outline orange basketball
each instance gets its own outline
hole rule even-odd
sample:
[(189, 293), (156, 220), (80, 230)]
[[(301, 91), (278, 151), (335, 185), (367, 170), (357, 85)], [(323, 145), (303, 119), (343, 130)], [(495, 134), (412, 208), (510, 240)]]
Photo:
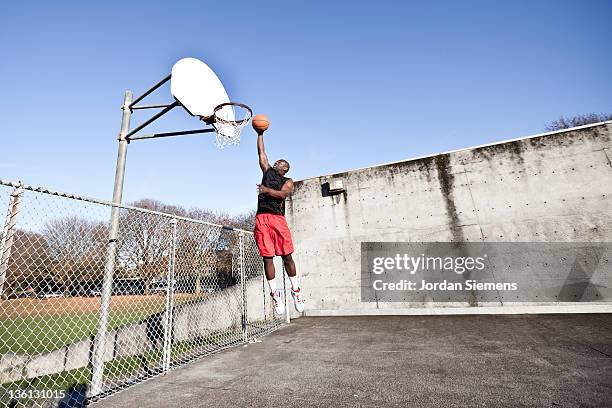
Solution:
[(257, 114), (252, 120), (252, 125), (255, 130), (259, 132), (263, 132), (267, 130), (269, 126), (269, 122), (268, 117), (262, 114)]

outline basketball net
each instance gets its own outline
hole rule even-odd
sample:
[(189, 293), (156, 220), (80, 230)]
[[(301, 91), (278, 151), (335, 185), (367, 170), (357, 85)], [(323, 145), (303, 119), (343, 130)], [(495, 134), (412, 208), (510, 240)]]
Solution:
[(216, 132), (216, 146), (221, 149), (227, 146), (239, 144), (242, 130), (248, 123), (252, 116), (252, 111), (247, 105), (231, 102), (222, 104), (216, 107), (214, 113), (214, 120), (213, 125)]

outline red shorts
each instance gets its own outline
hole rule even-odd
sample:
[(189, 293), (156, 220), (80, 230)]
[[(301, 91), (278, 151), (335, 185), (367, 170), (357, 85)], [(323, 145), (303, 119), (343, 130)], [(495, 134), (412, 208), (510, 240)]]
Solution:
[(284, 216), (275, 214), (267, 214), (257, 214), (255, 222), (254, 237), (262, 257), (272, 257), (276, 255), (282, 256), (291, 254), (294, 250), (290, 231)]

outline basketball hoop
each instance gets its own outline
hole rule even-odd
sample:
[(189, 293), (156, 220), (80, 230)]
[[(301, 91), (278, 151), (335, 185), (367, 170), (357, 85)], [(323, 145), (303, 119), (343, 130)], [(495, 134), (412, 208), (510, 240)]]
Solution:
[(218, 105), (214, 108), (213, 119), (213, 126), (216, 132), (216, 144), (219, 149), (229, 145), (238, 145), (240, 141), (241, 130), (248, 124), (252, 116), (252, 111), (250, 107), (242, 103), (229, 102)]

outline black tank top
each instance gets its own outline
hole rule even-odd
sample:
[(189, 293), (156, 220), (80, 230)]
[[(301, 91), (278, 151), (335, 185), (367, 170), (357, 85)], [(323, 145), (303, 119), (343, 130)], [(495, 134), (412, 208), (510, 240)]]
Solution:
[[(283, 215), (285, 214), (284, 199), (276, 198), (266, 194), (258, 194), (258, 203), (257, 214), (265, 213)], [(281, 190), (285, 182), (290, 179), (278, 174), (273, 167), (269, 167), (264, 173), (262, 179), (261, 184), (269, 188), (276, 190)]]

